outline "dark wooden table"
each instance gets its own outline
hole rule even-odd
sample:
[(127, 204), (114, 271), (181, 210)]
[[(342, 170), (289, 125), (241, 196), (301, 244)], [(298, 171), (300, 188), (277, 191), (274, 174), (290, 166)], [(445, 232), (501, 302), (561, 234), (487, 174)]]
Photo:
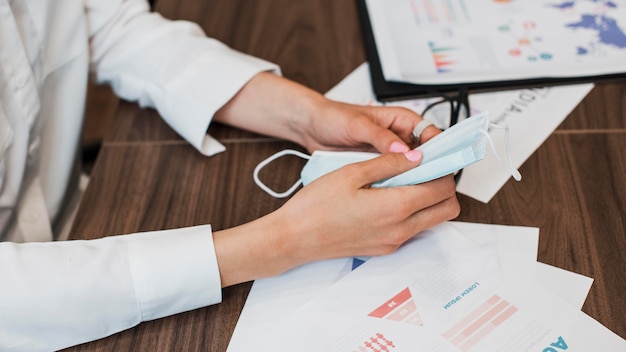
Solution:
[[(565, 121), (521, 167), (523, 182), (509, 181), (487, 205), (459, 194), (462, 209), (459, 221), (540, 227), (539, 261), (595, 278), (583, 311), (620, 335), (626, 337), (626, 229), (626, 83), (598, 84)], [(273, 199), (261, 191), (252, 181), (252, 172), (257, 163), (277, 151), (295, 145), (220, 125), (212, 125), (209, 132), (227, 145), (226, 152), (210, 158), (203, 157), (162, 122), (155, 111), (141, 108), (131, 103), (121, 103), (114, 125), (102, 148), (70, 238), (93, 238), (132, 232), (165, 229), (209, 223), (217, 230), (245, 223), (277, 209), (285, 201)], [(155, 9), (170, 18), (198, 22), (208, 34), (239, 50), (280, 64), (285, 76), (325, 93), (365, 60), (354, 0), (274, 0), (240, 1), (158, 0)], [(225, 351), (252, 284), (246, 283), (222, 290), (224, 303), (145, 323), (110, 337), (68, 349), (74, 351)], [(283, 189), (295, 181), (304, 163), (297, 159), (280, 159), (272, 173), (271, 186)]]

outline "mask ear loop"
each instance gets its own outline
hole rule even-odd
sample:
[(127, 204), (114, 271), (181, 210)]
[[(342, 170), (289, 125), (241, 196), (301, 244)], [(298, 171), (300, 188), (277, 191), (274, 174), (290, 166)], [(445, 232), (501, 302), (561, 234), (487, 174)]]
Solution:
[(277, 193), (271, 189), (260, 180), (258, 176), (262, 168), (271, 162), (283, 156), (288, 155), (294, 155), (309, 160), (310, 156), (304, 153), (295, 150), (287, 149), (282, 151), (278, 152), (259, 163), (255, 168), (253, 174), (253, 178), (256, 184), (263, 190), (270, 195), (276, 198), (282, 198), (286, 197), (290, 195), (302, 184), (302, 180), (300, 179), (286, 191), (281, 193)]
[(508, 167), (510, 171), (512, 176), (516, 181), (520, 181), (522, 177), (518, 170), (513, 166), (512, 159), (510, 155), (509, 142), (509, 130), (507, 126), (502, 126), (491, 123), (489, 123), (489, 126), (495, 128), (504, 129), (505, 135), (505, 148), (507, 159), (507, 161), (503, 161), (497, 153), (491, 137), (486, 130), (478, 130), (485, 135), (487, 140), (494, 155), (499, 162)]

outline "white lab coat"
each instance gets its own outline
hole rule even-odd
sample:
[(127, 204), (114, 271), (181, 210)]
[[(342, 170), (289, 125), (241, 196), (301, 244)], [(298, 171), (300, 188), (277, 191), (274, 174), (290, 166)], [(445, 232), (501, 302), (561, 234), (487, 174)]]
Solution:
[[(0, 0), (0, 238), (23, 242), (31, 229), (47, 228), (61, 214), (68, 191), (75, 188), (71, 183), (82, 124), (84, 101), (89, 68), (97, 81), (110, 83), (120, 97), (157, 109), (170, 126), (202, 153), (208, 155), (223, 150), (223, 146), (205, 133), (212, 117), (254, 74), (269, 70), (279, 72), (275, 65), (234, 51), (214, 40), (206, 38), (198, 26), (184, 21), (171, 22), (150, 11), (147, 3), (141, 0)], [(0, 350), (49, 351), (100, 338), (128, 328), (141, 322), (216, 303), (221, 300), (221, 287), (210, 225), (141, 234), (132, 234), (89, 241), (64, 241), (18, 244), (14, 242), (0, 242)]]

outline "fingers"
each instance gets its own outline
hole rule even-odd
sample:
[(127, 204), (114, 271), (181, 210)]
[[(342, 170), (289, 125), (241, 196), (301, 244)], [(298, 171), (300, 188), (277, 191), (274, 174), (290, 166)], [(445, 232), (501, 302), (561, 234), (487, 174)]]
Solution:
[(460, 212), (460, 206), (456, 195), (455, 184), (452, 176), (448, 176), (419, 185), (382, 189), (371, 189), (370, 192), (387, 192), (384, 197), (378, 196), (381, 212), (379, 216), (394, 219), (397, 225), (385, 235), (386, 252), (381, 254), (388, 254), (394, 251), (405, 242), (427, 229), (446, 221), (456, 218)]
[[(382, 153), (391, 152), (405, 152), (400, 146), (414, 146), (415, 142), (412, 137), (412, 132), (414, 128), (423, 118), (411, 110), (400, 107), (368, 107), (367, 113), (372, 117), (378, 126), (384, 128), (377, 128), (373, 125), (372, 128), (362, 129), (359, 130), (361, 135), (357, 137), (364, 142), (370, 142), (376, 149)], [(441, 132), (436, 126), (429, 126), (421, 133), (420, 140), (422, 144)]]
[(421, 185), (384, 188), (374, 188), (364, 187), (377, 180), (390, 177), (420, 163), (419, 151), (414, 154), (406, 153), (388, 153), (367, 161), (348, 165), (327, 175), (321, 177), (301, 190), (274, 214), (281, 224), (276, 236), (283, 239), (276, 241), (278, 250), (288, 254), (280, 255), (296, 262), (360, 255), (380, 255), (392, 253), (403, 243), (421, 231), (457, 216), (459, 211), (456, 197), (454, 180), (450, 175)]
[(426, 209), (450, 198), (456, 198), (456, 185), (452, 176), (450, 175), (432, 181), (416, 185), (373, 189), (370, 191), (386, 192), (382, 194), (374, 194), (373, 197), (377, 197), (377, 202), (386, 213), (384, 215), (390, 217), (395, 217), (400, 221), (407, 219), (423, 209)]
[[(389, 123), (387, 132), (393, 132), (391, 136), (379, 136), (381, 143), (387, 143), (380, 147), (375, 146), (380, 152), (391, 151), (389, 148), (396, 139), (401, 139), (411, 145), (415, 143), (412, 136), (412, 132), (415, 127), (424, 118), (413, 111), (405, 108), (397, 107), (380, 107), (375, 110), (376, 119), (379, 121)], [(434, 137), (442, 131), (434, 125), (432, 125), (425, 128), (420, 135), (420, 143), (422, 144)]]
[(460, 207), (456, 197), (452, 197), (444, 200), (430, 207), (421, 210), (405, 220), (391, 236), (387, 238), (388, 242), (386, 246), (381, 248), (386, 249), (383, 255), (392, 253), (409, 240), (417, 236), (422, 232), (439, 224), (456, 218), (459, 214)]
[(460, 213), (460, 207), (457, 197), (453, 196), (418, 212), (417, 212), (407, 219), (406, 224), (409, 230), (409, 238), (410, 238), (418, 234), (422, 231), (444, 222), (456, 218)]
[(429, 127), (425, 128), (421, 135), (420, 140), (421, 144), (423, 144), (434, 137), (442, 132), (441, 130), (434, 126), (427, 126)]
[(411, 133), (416, 124), (423, 120), (418, 114), (408, 109), (400, 107), (377, 107), (370, 110), (376, 123), (383, 127), (374, 140), (374, 147), (378, 150), (383, 153), (391, 151), (391, 146), (396, 142), (401, 142), (407, 145), (412, 145), (412, 140)]
[(373, 137), (372, 141), (373, 147), (377, 150), (382, 153), (386, 153), (390, 152), (395, 153), (403, 153), (409, 151), (410, 149), (409, 145), (398, 136), (398, 135), (391, 131), (386, 129), (378, 129), (376, 132), (376, 136)]
[(400, 174), (417, 166), (421, 163), (422, 157), (421, 151), (417, 150), (411, 150), (404, 153), (389, 153), (383, 154), (373, 159), (348, 165), (339, 170), (344, 173), (360, 187), (368, 186), (375, 182)]
[[(410, 190), (406, 191), (420, 192), (425, 203), (430, 204), (408, 216), (405, 223), (409, 232), (409, 238), (426, 229), (448, 220), (452, 220), (458, 216), (460, 212), (460, 205), (456, 196), (456, 187), (453, 176), (450, 175), (421, 185), (429, 187), (429, 192), (423, 192), (423, 190)], [(420, 185), (410, 187), (415, 188)]]
[(360, 144), (367, 145), (371, 145), (375, 149), (381, 153), (395, 152), (393, 153), (405, 152), (409, 150), (408, 141), (403, 139), (386, 125), (381, 125), (378, 121), (372, 121), (371, 117), (362, 116), (358, 119), (354, 119), (351, 124), (350, 130), (351, 137)]

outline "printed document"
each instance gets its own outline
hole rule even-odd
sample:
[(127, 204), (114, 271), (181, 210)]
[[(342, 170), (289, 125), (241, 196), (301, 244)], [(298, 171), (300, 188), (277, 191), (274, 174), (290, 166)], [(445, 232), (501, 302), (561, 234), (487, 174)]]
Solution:
[(517, 80), (533, 78), (578, 77), (626, 73), (626, 0), (551, 0), (522, 1), (460, 0), (435, 1), (429, 0), (365, 0), (385, 80), (425, 84), (450, 84)]
[(577, 309), (567, 304), (543, 288), (502, 269), (498, 258), (485, 251), (446, 223), (426, 231), (392, 255), (372, 258), (293, 312), (289, 317), (276, 327), (279, 334), (272, 347), (274, 351), (488, 351), (560, 350), (577, 351), (611, 351), (626, 350), (626, 341)]
[[(232, 337), (227, 352), (246, 351), (253, 350), (255, 346), (271, 344), (277, 338), (274, 326), (288, 317), (296, 310), (353, 270), (358, 270), (359, 265), (368, 258), (345, 258), (308, 264), (276, 277), (255, 281)], [(503, 270), (515, 273), (520, 280), (533, 280), (544, 287), (548, 287), (554, 293), (577, 309), (582, 307), (592, 282), (590, 278), (536, 262), (538, 239), (538, 228), (480, 224), (454, 221), (448, 223), (488, 253), (499, 256)]]

